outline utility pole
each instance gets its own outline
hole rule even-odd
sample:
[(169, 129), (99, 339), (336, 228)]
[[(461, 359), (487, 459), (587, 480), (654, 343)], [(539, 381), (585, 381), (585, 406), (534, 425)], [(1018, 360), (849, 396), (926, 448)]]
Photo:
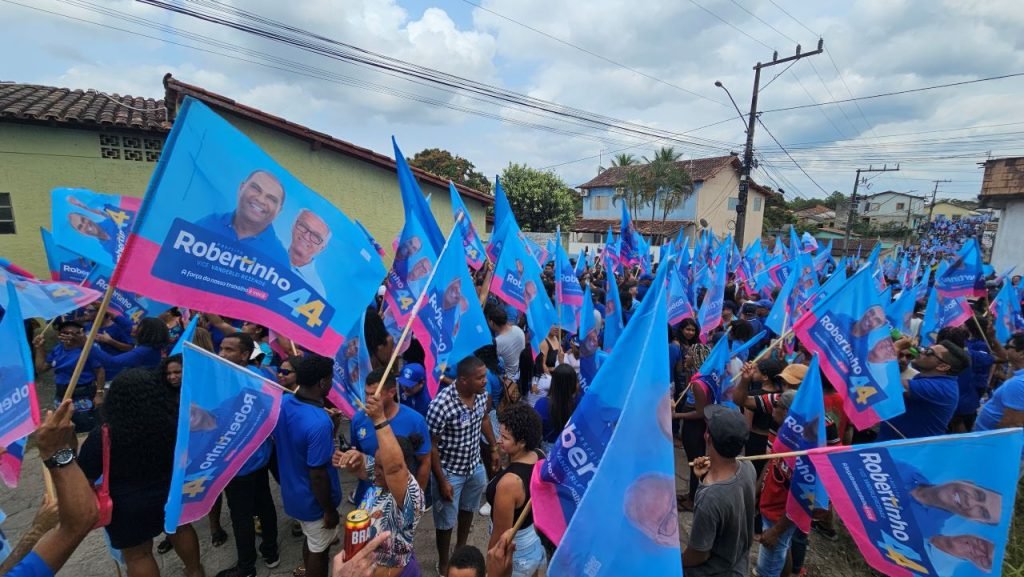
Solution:
[(937, 180), (933, 181), (934, 183), (933, 196), (932, 194), (931, 204), (929, 209), (928, 222), (931, 222), (935, 204), (938, 186), (941, 183), (947, 183), (952, 181), (948, 179), (944, 179), (942, 180)]
[(801, 54), (801, 46), (797, 45), (795, 55), (788, 57), (779, 60), (777, 51), (773, 53), (773, 60), (767, 64), (759, 62), (752, 68), (755, 72), (750, 111), (747, 121), (747, 130), (742, 171), (740, 179), (738, 201), (736, 209), (736, 232), (735, 237), (737, 245), (742, 249), (744, 247), (745, 217), (750, 178), (753, 166), (753, 143), (755, 126), (757, 118), (757, 110), (760, 76), (762, 69), (823, 53), (823, 39), (819, 39), (816, 50)]
[(881, 169), (875, 169), (871, 166), (867, 169), (856, 169), (856, 175), (855, 182), (851, 196), (848, 211), (848, 216), (844, 240), (843, 249), (844, 253), (848, 253), (847, 248), (853, 224), (856, 217), (857, 207), (857, 193), (862, 173), (873, 172), (879, 172), (900, 171), (899, 164), (893, 169), (888, 169), (887, 164)]

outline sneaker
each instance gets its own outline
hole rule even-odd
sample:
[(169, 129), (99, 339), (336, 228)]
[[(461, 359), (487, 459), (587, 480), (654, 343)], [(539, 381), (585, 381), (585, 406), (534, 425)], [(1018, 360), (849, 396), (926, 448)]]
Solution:
[(834, 529), (824, 524), (814, 520), (812, 524), (814, 531), (829, 541), (838, 541), (838, 534)]
[(274, 569), (280, 565), (280, 557), (279, 553), (276, 553), (272, 556), (268, 556), (264, 555), (264, 562), (267, 568)]
[(164, 538), (158, 545), (156, 549), (158, 554), (162, 555), (172, 550), (173, 547), (168, 538)]
[(216, 577), (256, 577), (256, 573), (255, 569), (247, 572), (243, 571), (238, 567), (237, 566), (224, 570), (216, 574)]
[(492, 509), (491, 505), (488, 503), (486, 503), (480, 507), (479, 512), (480, 516), (489, 517), (491, 513)]

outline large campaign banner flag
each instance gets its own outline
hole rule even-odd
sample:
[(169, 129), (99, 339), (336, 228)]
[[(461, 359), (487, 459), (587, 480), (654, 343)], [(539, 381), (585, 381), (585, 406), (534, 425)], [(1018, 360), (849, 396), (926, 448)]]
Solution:
[(3, 344), (0, 348), (0, 447), (6, 447), (22, 439), (32, 433), (40, 423), (40, 415), (34, 380), (34, 367), (31, 348), (25, 331), (24, 320), (16, 289), (13, 282), (7, 281), (0, 288), (0, 340)]
[(598, 368), (597, 361), (597, 353), (600, 347), (600, 324), (595, 318), (595, 311), (590, 284), (587, 282), (584, 294), (577, 337), (579, 344), (580, 358), (579, 379), (581, 390), (586, 391), (596, 376)]
[(120, 195), (99, 193), (85, 189), (56, 188), (51, 193), (53, 238), (58, 245), (69, 248), (101, 266), (113, 269), (124, 250), (141, 205), (142, 199)]
[(120, 288), (174, 305), (213, 312), (262, 324), (320, 354), (333, 356), (343, 342), (343, 332), (362, 314), (364, 303), (370, 302), (385, 273), (382, 261), (361, 230), (336, 207), (297, 180), (241, 132), (197, 100), (186, 98), (165, 146), (112, 282)]
[(445, 242), (445, 237), (430, 209), (429, 197), (425, 197), (405, 157), (398, 146), (396, 138), (392, 137), (393, 150), (395, 155), (396, 169), (406, 220), (417, 220), (423, 228), (426, 234), (424, 241), (429, 241), (430, 245), (435, 253), (439, 253)]
[[(558, 316), (561, 327), (571, 333), (576, 331), (579, 324), (580, 313), (584, 298), (584, 294), (569, 258), (560, 242), (555, 242), (555, 272), (556, 306), (558, 306)], [(560, 229), (558, 233), (560, 239)]]
[[(786, 276), (786, 280), (772, 306), (764, 324), (777, 335), (783, 335), (795, 321), (795, 317), (799, 315), (799, 294), (797, 288), (800, 275), (791, 273)], [(795, 268), (798, 261), (790, 261)]]
[(933, 286), (925, 310), (923, 319), (921, 324), (920, 343), (925, 346), (933, 344), (937, 341), (938, 332), (943, 328), (949, 326), (960, 326), (969, 320), (973, 314), (970, 304), (962, 297), (942, 297), (937, 288)]
[(271, 434), (278, 419), (282, 398), (282, 389), (276, 384), (244, 368), (229, 362), (188, 342), (183, 351), (183, 371), (173, 472), (165, 510), (164, 532), (174, 533), (179, 526), (195, 521), (207, 515), (218, 497), (248, 459)]
[(724, 293), (727, 282), (727, 265), (728, 251), (731, 240), (723, 243), (715, 253), (711, 265), (707, 267), (709, 278), (705, 285), (707, 289), (697, 313), (697, 321), (700, 327), (700, 339), (706, 343), (707, 336), (715, 330), (721, 323), (721, 316), (724, 299)]
[(640, 244), (642, 242), (632, 222), (631, 216), (624, 201), (621, 205), (622, 211), (620, 237), (620, 262), (623, 267), (631, 267), (639, 264), (641, 259)]
[(987, 295), (985, 283), (985, 274), (980, 250), (975, 238), (969, 238), (957, 253), (955, 260), (940, 274), (936, 275), (935, 282), (935, 287), (940, 297), (947, 298), (979, 298)]
[(540, 267), (529, 253), (511, 225), (515, 223), (509, 219), (504, 226), (505, 237), (502, 241), (502, 248), (490, 285), (490, 290), (507, 304), (527, 316), (531, 343), (535, 350), (539, 350), (541, 342), (546, 338), (550, 329), (557, 321), (557, 313), (546, 292), (541, 277)]
[[(168, 310), (172, 305), (160, 302), (137, 293), (126, 290), (119, 286), (114, 287), (107, 311), (116, 316), (124, 316), (131, 320), (132, 325), (137, 325), (143, 318), (156, 316)], [(96, 264), (90, 272), (84, 285), (98, 290), (101, 294), (106, 291), (114, 274), (112, 270)]]
[[(780, 427), (772, 447), (772, 453), (781, 453), (807, 450), (826, 446), (826, 417), (820, 373), (818, 355), (814, 354), (804, 378), (784, 420)], [(810, 532), (813, 510), (818, 509), (828, 509), (828, 496), (811, 460), (806, 454), (785, 459), (785, 465), (791, 470), (792, 474), (786, 508), (787, 516), (805, 533)]]
[(688, 280), (684, 277), (685, 271), (680, 260), (687, 257), (682, 253), (669, 274), (667, 297), (667, 311), (669, 325), (676, 326), (686, 319), (695, 317), (695, 313), (691, 304)]
[(895, 577), (929, 576), (944, 577), (999, 575), (1011, 522), (1019, 472), (1023, 436), (1018, 428), (994, 431), (894, 441), (812, 452), (810, 457), (827, 488), (836, 509), (867, 562), (884, 575)]
[[(508, 199), (500, 180), (500, 177), (495, 176), (495, 190), (494, 219), (492, 233), (485, 250), (489, 259), (493, 262), (497, 262), (501, 252), (503, 242), (505, 241), (504, 227), (507, 221), (516, 222)], [(518, 231), (518, 226), (516, 223), (515, 227)]]
[(352, 328), (346, 332), (345, 343), (335, 356), (332, 380), (332, 386), (327, 398), (350, 419), (354, 416), (357, 410), (365, 401), (365, 378), (372, 369), (369, 351), (366, 344), (364, 331), (365, 323), (364, 317), (360, 317)]
[[(37, 279), (29, 272), (0, 257), (0, 284), (12, 283), (16, 290), (21, 313), (24, 318), (42, 318), (49, 319), (70, 313), (101, 298), (103, 294), (92, 289), (74, 284), (56, 281), (45, 281)], [(2, 298), (6, 299), (6, 291)]]
[[(453, 366), (479, 348), (492, 343), (492, 337), (466, 265), (466, 257), (461, 242), (456, 238), (450, 241), (439, 260), (433, 277), (426, 290), (424, 301), (413, 322), (412, 330), (425, 351), (424, 367), (427, 374), (426, 384), (431, 399), (435, 396), (440, 385), (440, 379), (446, 367)], [(459, 235), (458, 230), (453, 230), (452, 235)]]
[(691, 378), (691, 383), (695, 386), (703, 386), (706, 390), (709, 404), (721, 404), (735, 406), (732, 401), (732, 390), (735, 386), (726, 371), (731, 354), (728, 336), (724, 335), (715, 344), (696, 373)]
[(901, 293), (890, 303), (886, 304), (886, 317), (891, 325), (905, 335), (911, 335), (911, 323), (916, 303), (916, 290), (911, 285), (905, 285)]
[[(604, 457), (613, 434), (621, 424), (622, 410), (631, 391), (648, 388), (657, 389), (657, 400), (669, 394), (668, 360), (654, 364), (651, 360), (660, 356), (656, 349), (668, 347), (664, 335), (666, 324), (664, 286), (666, 267), (660, 267), (658, 277), (651, 286), (651, 294), (644, 299), (621, 336), (620, 342), (604, 362), (545, 460), (540, 461), (534, 468), (531, 486), (535, 527), (557, 545), (561, 542), (568, 526), (595, 476)], [(667, 410), (671, 405), (671, 399), (667, 407), (661, 407), (659, 400), (646, 404), (645, 418), (649, 420), (651, 408), (658, 407), (658, 411)], [(670, 436), (671, 427), (667, 425), (663, 433)], [(670, 413), (663, 416), (671, 422)], [(637, 439), (631, 438), (627, 443), (635, 443)]]
[(874, 285), (872, 267), (864, 267), (852, 277), (843, 288), (829, 298), (823, 300), (796, 321), (793, 329), (803, 345), (812, 353), (818, 353), (822, 369), (829, 380), (844, 399), (844, 409), (853, 424), (862, 430), (904, 412), (903, 392), (896, 352), (883, 306)]
[(603, 339), (603, 348), (604, 352), (610, 352), (624, 330), (625, 325), (623, 321), (621, 300), (615, 275), (612, 271), (610, 258), (607, 270), (605, 285), (605, 309)]
[(449, 182), (451, 201), (454, 219), (462, 241), (467, 263), (475, 270), (479, 270), (487, 260), (484, 246), (471, 220), (467, 209), (453, 183)]
[(57, 245), (50, 231), (41, 227), (40, 232), (50, 275), (50, 280), (66, 282), (74, 284), (83, 284), (93, 268), (93, 263), (86, 258), (69, 250)]
[(994, 318), (994, 326), (996, 337), (1001, 344), (1008, 341), (1014, 333), (1024, 330), (1024, 320), (1016, 287), (1012, 286), (1009, 282), (1004, 282), (990, 306), (990, 311)]
[[(605, 450), (605, 457), (593, 465), (588, 460), (584, 466), (594, 468), (588, 484), (550, 562), (548, 574), (554, 577), (574, 577), (582, 575), (619, 575), (682, 576), (678, 515), (675, 504), (676, 490), (671, 418), (672, 402), (666, 338), (658, 338), (667, 322), (665, 290), (663, 281), (650, 297), (654, 310), (647, 310), (644, 341), (631, 341), (628, 353), (636, 358), (635, 373), (617, 385), (628, 390)], [(542, 511), (546, 512), (534, 491), (534, 519)], [(560, 444), (564, 447), (567, 436), (564, 431)], [(602, 371), (615, 371), (614, 363)], [(584, 398), (594, 395), (594, 385)], [(566, 458), (555, 453), (550, 459)], [(535, 480), (541, 467), (534, 467)], [(585, 442), (579, 435), (576, 441)]]
[(391, 267), (387, 275), (385, 299), (388, 305), (385, 316), (392, 317), (394, 326), (400, 331), (405, 325), (424, 289), (437, 260), (437, 253), (428, 239), (427, 228), (417, 216), (409, 215), (402, 230)]

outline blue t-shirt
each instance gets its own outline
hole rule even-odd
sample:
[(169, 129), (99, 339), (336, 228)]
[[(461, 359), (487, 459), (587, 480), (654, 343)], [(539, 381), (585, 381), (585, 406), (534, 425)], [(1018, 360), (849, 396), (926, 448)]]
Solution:
[(409, 395), (406, 388), (399, 384), (400, 398), (402, 404), (411, 408), (418, 413), (425, 417), (430, 401), (429, 394), (425, 383), (419, 392), (413, 395)]
[(279, 419), (272, 435), (276, 444), (282, 500), (286, 514), (298, 520), (308, 522), (323, 518), (324, 512), (313, 492), (309, 474), (310, 468), (326, 468), (331, 488), (331, 503), (336, 509), (341, 501), (340, 483), (337, 470), (331, 462), (334, 451), (333, 423), (323, 407), (304, 401), (291, 393), (283, 396)]
[[(130, 319), (123, 315), (114, 317), (112, 325), (101, 327), (98, 332), (103, 333), (109, 336), (114, 340), (126, 344), (132, 344), (133, 340), (131, 336), (131, 332), (132, 328)], [(99, 348), (110, 354), (118, 354), (124, 352), (111, 345), (103, 344), (99, 344)], [(91, 323), (84, 329), (88, 332), (91, 328)]]
[(968, 415), (976, 413), (980, 405), (981, 392), (987, 387), (989, 372), (995, 360), (989, 352), (984, 340), (978, 339), (969, 339), (967, 343), (966, 351), (969, 355), (971, 360), (971, 366), (967, 368), (958, 375), (959, 398), (956, 410), (956, 415)]
[(1024, 411), (1024, 368), (1015, 372), (1013, 377), (1007, 380), (994, 391), (991, 398), (981, 409), (974, 426), (974, 431), (986, 431), (995, 429), (1003, 417), (1006, 409)]
[(541, 397), (533, 407), (541, 418), (542, 428), (542, 440), (548, 443), (555, 443), (562, 431), (554, 429), (551, 421), (550, 408), (550, 403), (548, 397)]
[(95, 356), (103, 366), (106, 372), (106, 379), (108, 383), (123, 370), (137, 367), (154, 369), (158, 367), (162, 359), (162, 350), (143, 345), (126, 352), (119, 352), (115, 354), (110, 354), (99, 347), (95, 347), (89, 358)]
[(953, 417), (959, 398), (959, 390), (957, 380), (951, 376), (926, 377), (919, 375), (909, 381), (909, 392), (905, 396), (906, 412), (881, 424), (877, 441), (884, 441), (902, 438), (893, 427), (908, 438), (918, 438), (945, 434), (949, 422)]
[(269, 462), (273, 449), (269, 436), (250, 457), (246, 462), (239, 470), (236, 476), (242, 476), (250, 474), (266, 466)]
[(267, 226), (263, 231), (256, 235), (240, 239), (233, 226), (234, 211), (225, 213), (209, 215), (199, 220), (195, 224), (227, 238), (248, 250), (253, 250), (274, 261), (284, 264), (289, 262), (287, 253), (278, 237), (272, 224)]
[[(391, 421), (391, 429), (396, 437), (407, 437), (414, 433), (420, 435), (423, 439), (423, 443), (417, 452), (418, 457), (429, 455), (431, 450), (431, 442), (430, 433), (425, 418), (410, 407), (399, 405), (399, 411)], [(365, 454), (374, 458), (379, 447), (376, 436), (376, 431), (373, 424), (364, 411), (360, 410), (356, 414), (351, 423), (351, 442), (354, 447)], [(415, 477), (417, 471), (411, 471)]]
[(682, 351), (680, 345), (674, 342), (669, 344), (669, 373), (671, 382), (676, 383), (679, 376), (676, 369), (678, 363), (682, 357)]
[(53, 577), (54, 573), (46, 564), (43, 560), (35, 551), (32, 551), (25, 557), (6, 574), (9, 577)]
[[(46, 357), (46, 363), (53, 367), (55, 382), (58, 386), (58, 393), (63, 395), (63, 390), (70, 381), (82, 349), (65, 349), (62, 344), (57, 344)], [(78, 382), (79, 386), (93, 383), (95, 379), (94, 371), (102, 366), (99, 360), (93, 355), (88, 356)]]

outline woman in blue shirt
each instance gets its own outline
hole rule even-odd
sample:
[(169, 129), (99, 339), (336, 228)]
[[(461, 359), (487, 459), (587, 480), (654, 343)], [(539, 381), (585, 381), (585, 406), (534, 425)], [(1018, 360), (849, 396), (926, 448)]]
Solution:
[[(55, 406), (59, 405), (71, 380), (76, 365), (82, 353), (86, 337), (83, 325), (76, 321), (64, 321), (57, 324), (58, 344), (46, 355), (43, 351), (44, 337), (41, 333), (33, 339), (33, 347), (34, 361), (37, 375), (53, 370), (56, 387), (55, 392)], [(72, 419), (75, 424), (76, 433), (88, 433), (95, 427), (95, 408), (101, 401), (101, 395), (98, 391), (102, 390), (105, 379), (104, 369), (99, 360), (93, 355), (89, 355), (77, 382), (72, 397), (74, 412)]]
[[(94, 347), (91, 356), (100, 361), (107, 372), (108, 378), (112, 379), (124, 369), (136, 367), (154, 369), (158, 367), (162, 359), (164, 349), (170, 342), (169, 332), (166, 325), (162, 320), (152, 317), (146, 317), (140, 322), (136, 334), (136, 346), (130, 351), (118, 354), (109, 354), (100, 347)], [(98, 335), (96, 340), (101, 340)]]

